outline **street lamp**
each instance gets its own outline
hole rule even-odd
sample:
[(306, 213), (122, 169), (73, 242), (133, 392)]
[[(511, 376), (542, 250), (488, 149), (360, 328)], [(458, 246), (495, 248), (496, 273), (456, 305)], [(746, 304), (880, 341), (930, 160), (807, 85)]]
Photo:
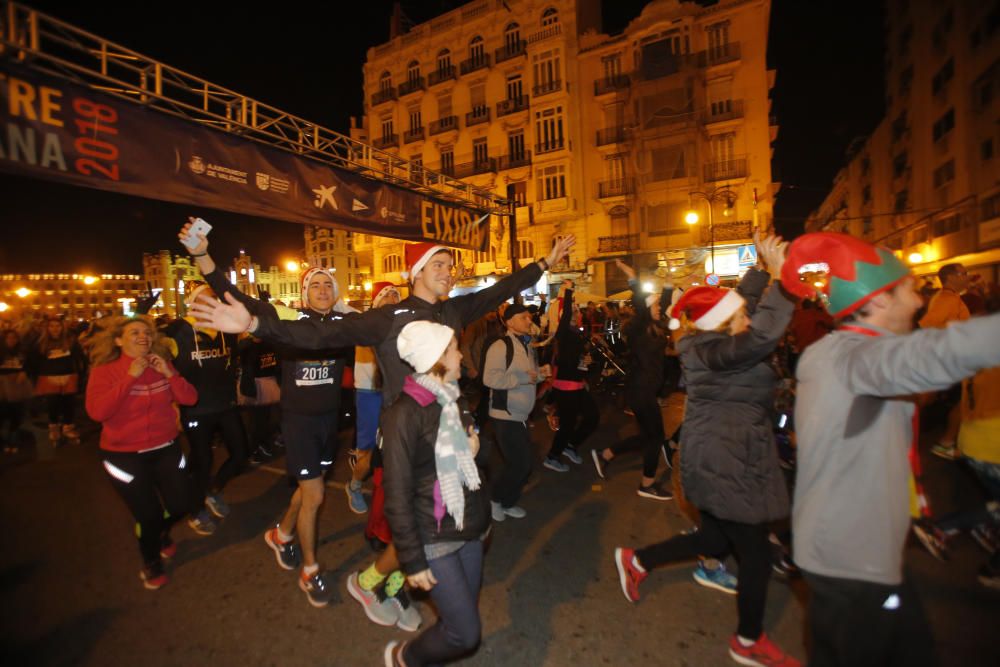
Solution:
[(21, 287), (15, 291), (15, 294), (22, 299), (25, 298), (31, 294), (31, 290), (25, 287)]
[[(708, 220), (710, 235), (710, 252), (712, 272), (716, 272), (714, 249), (714, 224), (713, 203), (718, 202), (724, 202), (726, 207), (723, 215), (730, 215), (735, 203), (736, 195), (727, 185), (705, 191), (694, 191), (689, 193), (689, 200), (696, 197), (706, 201), (708, 205)], [(685, 214), (685, 222), (690, 225), (698, 224), (699, 216), (693, 208)]]
[(286, 261), (285, 267), (288, 271), (294, 273), (299, 271), (300, 267), (299, 263), (293, 260)]

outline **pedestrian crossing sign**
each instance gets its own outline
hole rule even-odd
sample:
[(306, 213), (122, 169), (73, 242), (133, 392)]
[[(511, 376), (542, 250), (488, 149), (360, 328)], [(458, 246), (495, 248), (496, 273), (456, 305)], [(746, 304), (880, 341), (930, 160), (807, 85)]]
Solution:
[(756, 247), (751, 245), (740, 246), (738, 255), (739, 259), (739, 267), (747, 267), (755, 265), (758, 261)]

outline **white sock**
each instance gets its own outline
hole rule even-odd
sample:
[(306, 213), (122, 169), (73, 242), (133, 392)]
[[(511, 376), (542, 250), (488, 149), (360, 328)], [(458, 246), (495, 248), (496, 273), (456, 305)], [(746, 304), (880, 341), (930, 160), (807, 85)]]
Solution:
[(303, 566), (303, 572), (307, 575), (312, 575), (319, 571), (319, 567), (318, 562), (311, 565), (307, 565)]
[(285, 543), (292, 541), (294, 539), (294, 535), (288, 535), (284, 533), (281, 529), (279, 524), (276, 529), (277, 537), (280, 542)]

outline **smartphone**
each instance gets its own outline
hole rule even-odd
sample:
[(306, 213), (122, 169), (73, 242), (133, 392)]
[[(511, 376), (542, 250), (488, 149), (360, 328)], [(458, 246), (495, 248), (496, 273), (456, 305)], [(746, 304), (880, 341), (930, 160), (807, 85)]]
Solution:
[(195, 219), (188, 231), (188, 239), (182, 243), (189, 249), (192, 250), (200, 244), (201, 240), (198, 235), (201, 234), (207, 236), (212, 229), (211, 225), (200, 217)]

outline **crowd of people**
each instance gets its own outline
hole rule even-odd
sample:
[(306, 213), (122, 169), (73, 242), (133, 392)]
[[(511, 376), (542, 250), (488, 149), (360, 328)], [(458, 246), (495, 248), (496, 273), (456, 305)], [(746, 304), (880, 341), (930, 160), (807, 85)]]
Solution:
[[(809, 614), (812, 665), (936, 664), (924, 613), (902, 565), (903, 544), (910, 530), (935, 556), (944, 557), (949, 539), (966, 530), (992, 555), (979, 574), (983, 585), (1000, 587), (1000, 297), (957, 263), (940, 269), (941, 290), (927, 292), (893, 254), (841, 234), (806, 234), (790, 245), (775, 237), (755, 238), (760, 260), (732, 289), (698, 284), (695, 276), (651, 294), (643, 290), (636, 268), (617, 260), (632, 289), (627, 303), (579, 304), (577, 285), (566, 279), (553, 297), (529, 305), (519, 296), (570, 253), (574, 237), (558, 238), (549, 254), (477, 293), (453, 297), (454, 260), (449, 248), (427, 242), (406, 247), (406, 285), (376, 284), (364, 313), (344, 301), (331, 271), (313, 267), (303, 273), (299, 308), (243, 294), (215, 266), (206, 237), (189, 238), (190, 222), (179, 233), (204, 279), (188, 287), (185, 317), (155, 320), (145, 315), (105, 317), (77, 331), (57, 317), (6, 327), (0, 340), (0, 433), (6, 453), (17, 453), (29, 400), (45, 406), (51, 444), (80, 443), (72, 411), (81, 391), (89, 418), (100, 424), (100, 464), (134, 518), (144, 587), (156, 590), (169, 582), (167, 563), (177, 550), (170, 528), (184, 519), (198, 535), (209, 536), (232, 511), (224, 494), (229, 481), (282, 448), (292, 488), (287, 507), (261, 538), (313, 607), (329, 605), (334, 587), (319, 562), (317, 527), (351, 389), (355, 434), (345, 492), (350, 511), (368, 515), (363, 537), (374, 549), (371, 561), (342, 584), (372, 622), (416, 633), (425, 623), (406, 588), (428, 592), (438, 620), (410, 641), (389, 641), (383, 653), (386, 667), (443, 664), (473, 653), (482, 639), (478, 600), (491, 524), (528, 515), (520, 500), (537, 462), (530, 420), (543, 411), (552, 434), (542, 474), (562, 474), (588, 460), (602, 480), (632, 451), (642, 454), (637, 496), (657, 503), (675, 499), (693, 527), (654, 545), (616, 548), (612, 556), (625, 599), (638, 604), (642, 584), (656, 567), (691, 560), (696, 582), (736, 597), (739, 623), (727, 646), (732, 660), (745, 665), (800, 665), (768, 637), (763, 621), (771, 572), (803, 575), (811, 590)], [(986, 502), (946, 517), (935, 515), (920, 483), (918, 406), (943, 410), (949, 418), (933, 454), (966, 463), (982, 484)], [(636, 433), (618, 443), (593, 440), (609, 408), (594, 398), (605, 382), (620, 392)], [(676, 390), (685, 394), (682, 426), (668, 436), (664, 429), (663, 398)], [(659, 482), (658, 472), (673, 468), (673, 488)], [(217, 438), (224, 449), (218, 466), (212, 449)], [(739, 565), (735, 575), (722, 563), (730, 555)]]

